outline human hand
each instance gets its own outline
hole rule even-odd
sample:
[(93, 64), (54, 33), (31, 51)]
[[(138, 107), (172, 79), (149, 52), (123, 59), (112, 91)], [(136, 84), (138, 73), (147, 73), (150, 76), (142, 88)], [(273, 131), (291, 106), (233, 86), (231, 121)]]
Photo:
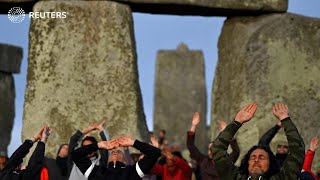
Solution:
[(43, 131), (44, 131), (45, 127), (47, 127), (47, 124), (43, 125), (45, 126), (41, 126), (43, 127), (35, 134), (31, 140), (34, 142), (41, 140)]
[(91, 132), (92, 131), (97, 129), (97, 125), (98, 127), (100, 123), (98, 122), (93, 122), (95, 123), (91, 123), (88, 127), (83, 130), (82, 131), (83, 134), (85, 135)]
[(118, 143), (117, 139), (112, 139), (114, 140), (106, 141), (102, 141), (98, 143), (98, 147), (101, 149), (109, 150), (119, 147), (119, 143)]
[(272, 111), (273, 109), (273, 113), (280, 121), (288, 117), (289, 117), (289, 113), (288, 106), (286, 104), (282, 103), (278, 103), (274, 105), (273, 104)]
[(243, 109), (238, 112), (235, 118), (235, 121), (237, 121), (242, 124), (243, 123), (244, 123), (251, 120), (251, 119), (254, 115), (257, 109), (257, 105), (256, 103), (253, 103), (246, 105)]
[(134, 140), (128, 137), (124, 137), (122, 136), (118, 138), (117, 139), (118, 144), (119, 142), (119, 146), (124, 147), (126, 147), (133, 146), (134, 142)]
[(103, 131), (104, 127), (103, 126), (106, 121), (106, 118), (103, 118), (99, 124), (97, 124), (96, 129), (98, 129), (100, 132)]
[(151, 143), (150, 144), (155, 147), (158, 148), (160, 147), (158, 140), (155, 136), (150, 136), (150, 141)]
[(44, 130), (42, 132), (41, 141), (45, 143), (52, 132), (52, 129), (50, 127), (46, 126), (45, 126)]
[(314, 136), (311, 140), (310, 145), (310, 150), (314, 152), (316, 151), (319, 146), (319, 138), (315, 137)]
[(220, 132), (221, 132), (226, 128), (227, 124), (224, 120), (219, 120), (218, 125), (219, 123), (219, 128)]

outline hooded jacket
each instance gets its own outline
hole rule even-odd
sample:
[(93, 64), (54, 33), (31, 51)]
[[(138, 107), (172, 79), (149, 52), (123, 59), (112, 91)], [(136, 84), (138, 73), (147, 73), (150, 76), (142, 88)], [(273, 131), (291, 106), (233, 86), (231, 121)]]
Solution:
[[(264, 180), (293, 180), (297, 179), (300, 173), (304, 159), (305, 146), (303, 141), (299, 134), (297, 129), (289, 117), (281, 121), (284, 128), (285, 132), (288, 142), (289, 148), (289, 152), (288, 156), (281, 169), (278, 173), (274, 174), (269, 177), (262, 175), (257, 179)], [(221, 178), (225, 180), (250, 180), (253, 178), (250, 175), (243, 172), (237, 167), (233, 165), (233, 162), (231, 161), (227, 152), (228, 145), (229, 145), (233, 137), (242, 124), (236, 121), (233, 121), (219, 135), (215, 140), (211, 148), (213, 152), (213, 158), (216, 163), (218, 172)]]

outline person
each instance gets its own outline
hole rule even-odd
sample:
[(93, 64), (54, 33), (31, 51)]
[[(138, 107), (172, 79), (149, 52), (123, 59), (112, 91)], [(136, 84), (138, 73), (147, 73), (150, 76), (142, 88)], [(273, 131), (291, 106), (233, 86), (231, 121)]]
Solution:
[[(273, 127), (266, 132), (260, 139), (258, 144), (264, 146), (268, 146), (266, 147), (270, 148), (270, 143), (279, 130), (282, 128), (281, 121), (277, 121), (279, 122)], [(277, 147), (276, 155), (276, 160), (280, 168), (284, 165), (283, 164), (287, 157), (288, 153), (288, 145), (284, 144), (278, 144)]]
[[(216, 166), (214, 161), (212, 159), (212, 153), (211, 148), (212, 144), (211, 142), (208, 146), (208, 151), (207, 155), (201, 153), (194, 143), (195, 139), (195, 133), (197, 125), (200, 123), (200, 116), (198, 112), (195, 112), (192, 119), (192, 124), (190, 129), (187, 133), (187, 147), (190, 153), (190, 157), (195, 160), (196, 160), (198, 165), (200, 169), (201, 176), (203, 180), (216, 180), (220, 179), (217, 171), (215, 166)], [(235, 137), (231, 142), (232, 153), (230, 154), (230, 158), (232, 162), (236, 162), (240, 154), (240, 150), (237, 143)], [(222, 121), (219, 121), (219, 126), (221, 132), (226, 126), (226, 125), (225, 121), (220, 120)]]
[(168, 145), (168, 141), (166, 137), (166, 131), (163, 129), (162, 128), (159, 132), (159, 144), (161, 149), (163, 147), (161, 146)]
[[(318, 149), (319, 145), (319, 138), (315, 137), (311, 138), (310, 147), (305, 156), (304, 162), (302, 170), (302, 175), (301, 173), (300, 179), (307, 179), (320, 180), (320, 177), (318, 177), (311, 171), (312, 163), (314, 158), (315, 152)], [(302, 178), (303, 177), (305, 178)]]
[(164, 165), (156, 164), (152, 167), (151, 174), (162, 176), (162, 180), (191, 180), (192, 176), (192, 169), (188, 164), (187, 162), (177, 156), (173, 154), (169, 148), (165, 146), (164, 148), (163, 146), (163, 153), (167, 162)]
[[(141, 142), (138, 140), (134, 140), (130, 138), (126, 137), (121, 137), (108, 141), (102, 141), (98, 143), (94, 143), (74, 150), (71, 154), (72, 159), (76, 165), (78, 167), (88, 180), (133, 180), (142, 179), (151, 169), (161, 154), (159, 149), (152, 146), (146, 143)], [(119, 147), (133, 147), (142, 152), (145, 156), (139, 161), (133, 165), (124, 166), (124, 158), (122, 152), (115, 149)], [(113, 163), (113, 167), (107, 166), (93, 164), (87, 156), (99, 149), (112, 150), (110, 157), (111, 163)]]
[(288, 140), (289, 152), (287, 159), (284, 163), (283, 167), (279, 170), (275, 157), (271, 150), (266, 146), (253, 146), (244, 157), (239, 168), (234, 165), (227, 153), (227, 148), (238, 129), (245, 123), (251, 120), (257, 109), (255, 102), (247, 105), (241, 110), (237, 114), (234, 121), (225, 128), (214, 141), (211, 148), (213, 152), (213, 160), (215, 161), (218, 172), (221, 177), (226, 180), (259, 180), (264, 180), (268, 179), (273, 180), (292, 180), (297, 179), (301, 171), (304, 158), (304, 151), (305, 145), (297, 129), (289, 117), (289, 113), (288, 106), (282, 103), (275, 104), (273, 107), (273, 113), (281, 122), (284, 128), (287, 139)]
[[(31, 139), (27, 139), (12, 155), (9, 159), (7, 163), (0, 173), (0, 180), (31, 180), (40, 179), (40, 175), (43, 167), (43, 163), (45, 150), (45, 144), (48, 138), (52, 131), (53, 130), (47, 126), (49, 125), (44, 125)], [(36, 147), (30, 159), (26, 168), (21, 168), (21, 166), (23, 159), (28, 153), (31, 148), (35, 142), (38, 142)]]
[(4, 167), (5, 165), (8, 160), (8, 157), (6, 155), (2, 156), (0, 154), (0, 172)]
[[(100, 132), (100, 136), (102, 140), (108, 140), (110, 139), (109, 134), (103, 127), (105, 120), (100, 121), (102, 122), (95, 122), (91, 124), (86, 128), (81, 131), (78, 130), (70, 139), (69, 144), (69, 152), (67, 164), (69, 176), (69, 180), (87, 180), (87, 178), (83, 175), (78, 167), (73, 165), (73, 163), (72, 159), (70, 155), (76, 148), (77, 147), (80, 140), (82, 139), (81, 144), (81, 146), (84, 146), (92, 144), (97, 143), (97, 141), (93, 136), (87, 135), (91, 132), (95, 130), (99, 130)], [(98, 153), (98, 148), (97, 151), (93, 152), (90, 154), (88, 154), (88, 158), (95, 164), (99, 165), (99, 164), (107, 166), (108, 162), (108, 152), (102, 149), (99, 149), (100, 153)]]
[(67, 161), (69, 149), (69, 145), (67, 144), (61, 144), (59, 148), (57, 153), (56, 162), (57, 167), (59, 167), (60, 172), (63, 177), (66, 177), (68, 172), (67, 165)]

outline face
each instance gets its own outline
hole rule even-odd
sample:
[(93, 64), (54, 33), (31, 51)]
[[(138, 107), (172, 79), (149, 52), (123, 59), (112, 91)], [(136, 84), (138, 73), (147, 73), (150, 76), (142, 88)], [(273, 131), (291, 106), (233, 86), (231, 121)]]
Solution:
[(212, 144), (211, 142), (208, 146), (208, 154), (209, 158), (212, 158), (212, 153), (211, 148)]
[[(84, 142), (83, 140), (83, 145), (81, 146), (84, 146), (92, 144), (93, 143), (89, 140), (85, 140)], [(97, 153), (98, 152), (94, 152), (90, 154), (86, 157), (90, 158), (94, 157)]]
[(256, 149), (251, 153), (248, 164), (249, 164), (248, 170), (250, 176), (256, 177), (263, 174), (268, 171), (270, 162), (269, 160), (269, 156), (268, 154), (265, 150), (261, 149)]
[(64, 158), (68, 156), (69, 146), (67, 145), (63, 145), (59, 152), (58, 156), (62, 158)]
[(173, 144), (171, 147), (171, 152), (180, 152), (180, 146), (176, 144)]
[(288, 146), (286, 145), (279, 144), (277, 147), (277, 153), (280, 154), (288, 154)]
[(120, 150), (119, 149), (116, 149), (112, 150), (112, 151), (109, 157), (109, 161), (113, 161), (114, 162), (118, 161), (124, 163), (125, 163), (124, 157), (124, 153)]
[(162, 131), (160, 131), (159, 134), (160, 137), (165, 137), (165, 133)]

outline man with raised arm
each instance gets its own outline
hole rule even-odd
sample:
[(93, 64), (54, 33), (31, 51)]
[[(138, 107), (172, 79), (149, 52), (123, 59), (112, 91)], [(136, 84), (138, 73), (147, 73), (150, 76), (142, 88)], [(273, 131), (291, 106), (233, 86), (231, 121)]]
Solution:
[[(88, 180), (135, 180), (142, 179), (145, 175), (149, 173), (151, 169), (154, 165), (161, 154), (160, 150), (146, 143), (141, 142), (127, 137), (120, 137), (110, 141), (102, 141), (98, 143), (95, 143), (79, 148), (71, 153), (72, 159), (78, 167)], [(113, 150), (117, 147), (133, 147), (140, 151), (145, 155), (142, 159), (133, 165), (125, 165), (123, 155), (121, 151)], [(112, 150), (110, 157), (111, 162), (113, 165), (106, 166), (96, 165), (91, 162), (87, 155), (98, 150), (99, 149)]]
[[(204, 180), (216, 180), (220, 179), (216, 167), (215, 163), (212, 158), (212, 153), (211, 148), (212, 144), (211, 142), (208, 146), (208, 154), (206, 155), (200, 152), (198, 148), (196, 147), (194, 143), (195, 139), (195, 133), (197, 125), (200, 123), (200, 116), (198, 112), (195, 112), (193, 116), (192, 122), (192, 126), (191, 127), (187, 134), (187, 147), (190, 153), (190, 157), (195, 160), (197, 161), (197, 163), (200, 167), (201, 178)], [(230, 143), (232, 149), (232, 153), (230, 155), (231, 160), (235, 163), (238, 158), (240, 153), (240, 150), (237, 143), (235, 139), (233, 139)], [(219, 128), (221, 132), (226, 126), (226, 123), (223, 121), (219, 121)]]
[(275, 157), (271, 150), (266, 146), (255, 146), (250, 149), (243, 159), (240, 168), (234, 166), (227, 152), (228, 145), (239, 128), (246, 122), (250, 121), (257, 109), (257, 105), (253, 103), (246, 106), (236, 115), (235, 120), (226, 127), (224, 131), (222, 131), (213, 143), (212, 148), (214, 161), (215, 161), (218, 172), (221, 178), (225, 180), (294, 180), (298, 178), (301, 170), (304, 158), (304, 150), (305, 146), (302, 139), (299, 134), (298, 130), (290, 119), (287, 105), (280, 103), (273, 105), (273, 113), (281, 122), (287, 138), (290, 153), (288, 155), (287, 159), (280, 170), (277, 165)]

